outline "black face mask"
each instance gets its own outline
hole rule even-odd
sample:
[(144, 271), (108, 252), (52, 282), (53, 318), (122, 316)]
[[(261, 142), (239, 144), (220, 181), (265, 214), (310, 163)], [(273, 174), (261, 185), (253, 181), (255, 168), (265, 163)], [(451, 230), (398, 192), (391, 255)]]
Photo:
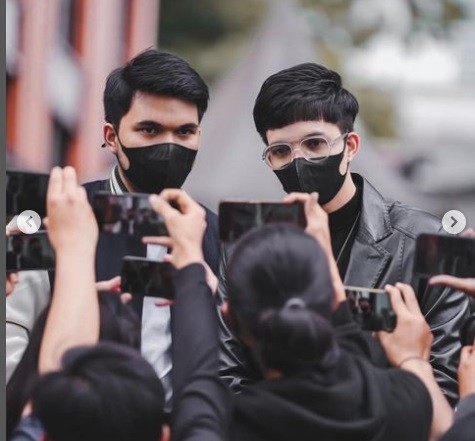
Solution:
[(284, 191), (288, 193), (295, 192), (303, 192), (308, 193), (315, 192), (319, 192), (319, 204), (324, 205), (334, 198), (341, 188), (348, 172), (348, 166), (344, 175), (341, 175), (339, 168), (344, 156), (345, 149), (339, 154), (330, 156), (318, 163), (312, 163), (303, 158), (296, 158), (286, 169), (273, 170), (283, 186)]
[(125, 175), (138, 190), (148, 193), (158, 193), (166, 188), (181, 188), (191, 170), (196, 157), (197, 151), (185, 147), (178, 144), (170, 143), (166, 143), (134, 148), (127, 147), (120, 143), (123, 151), (129, 161), (129, 167), (127, 170), (123, 169)]

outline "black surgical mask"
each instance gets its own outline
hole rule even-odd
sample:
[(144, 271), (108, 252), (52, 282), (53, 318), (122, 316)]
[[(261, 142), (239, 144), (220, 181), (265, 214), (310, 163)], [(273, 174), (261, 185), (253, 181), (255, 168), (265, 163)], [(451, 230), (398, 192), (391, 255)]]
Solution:
[(283, 186), (284, 191), (288, 193), (295, 192), (303, 192), (308, 193), (315, 192), (319, 192), (319, 204), (324, 205), (333, 199), (342, 188), (349, 167), (342, 176), (339, 169), (344, 156), (345, 149), (340, 153), (326, 158), (318, 163), (312, 163), (303, 158), (297, 158), (286, 168), (274, 171)]
[(173, 143), (165, 143), (133, 148), (127, 147), (120, 143), (123, 151), (129, 161), (129, 167), (127, 170), (123, 169), (125, 175), (138, 190), (148, 193), (158, 193), (166, 188), (181, 188), (192, 168), (197, 152), (198, 151)]

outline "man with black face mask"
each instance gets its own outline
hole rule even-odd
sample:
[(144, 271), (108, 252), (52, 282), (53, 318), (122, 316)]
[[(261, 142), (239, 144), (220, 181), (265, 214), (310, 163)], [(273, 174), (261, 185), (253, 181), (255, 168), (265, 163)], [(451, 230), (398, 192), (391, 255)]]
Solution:
[[(114, 71), (108, 76), (103, 98), (105, 114), (105, 123), (103, 127), (104, 141), (103, 147), (109, 149), (118, 160), (108, 179), (85, 184), (90, 202), (96, 191), (108, 191), (114, 194), (123, 194), (128, 192), (159, 193), (166, 188), (181, 188), (192, 168), (200, 143), (200, 122), (208, 106), (209, 94), (206, 84), (195, 70), (184, 60), (174, 55), (149, 49)], [(170, 307), (155, 307), (155, 298), (145, 297), (141, 311), (142, 321), (142, 354), (154, 367), (164, 386), (169, 410), (171, 394), (171, 362)], [(120, 275), (123, 255), (144, 256), (160, 260), (168, 250), (160, 245), (144, 245), (139, 237), (129, 236), (125, 238), (114, 235), (100, 235), (96, 257), (96, 275), (99, 281)], [(207, 227), (203, 242), (203, 253), (208, 266), (216, 273), (219, 261), (219, 241), (217, 231), (217, 216), (206, 208)], [(141, 225), (133, 225), (124, 219), (125, 230), (140, 229)]]
[[(91, 202), (95, 192), (103, 190), (118, 194), (130, 192), (159, 193), (165, 188), (181, 188), (192, 168), (200, 143), (200, 122), (207, 108), (209, 97), (208, 88), (197, 72), (182, 59), (174, 55), (150, 49), (140, 54), (123, 66), (116, 69), (108, 76), (103, 98), (105, 117), (103, 130), (105, 142), (102, 147), (107, 148), (116, 156), (117, 162), (109, 179), (84, 184)], [(131, 237), (126, 242), (113, 237), (100, 237), (96, 266), (97, 278), (101, 280), (108, 279), (120, 273), (122, 257), (126, 254), (160, 257), (165, 249), (143, 245), (139, 239)], [(219, 248), (215, 214), (207, 210), (208, 227), (204, 241), (205, 258), (213, 271), (217, 271)]]
[[(279, 180), (286, 192), (319, 193), (318, 202), (328, 214), (333, 252), (341, 277), (347, 285), (378, 288), (399, 282), (411, 283), (416, 236), (423, 232), (434, 233), (442, 231), (441, 221), (432, 215), (385, 198), (363, 177), (350, 171), (350, 164), (358, 152), (361, 141), (353, 126), (359, 107), (356, 98), (342, 86), (340, 75), (320, 65), (306, 63), (275, 73), (264, 82), (256, 100), (254, 110), (255, 125), (266, 146), (263, 151), (262, 158)], [(431, 361), (439, 384), (453, 405), (456, 401), (457, 391), (456, 372), (460, 348), (457, 334), (468, 313), (468, 303), (462, 293), (449, 289), (430, 287), (422, 282), (417, 290), (418, 301), (434, 336), (431, 355)], [(259, 377), (250, 367), (236, 340), (229, 333), (226, 347), (228, 352), (222, 357), (223, 365), (222, 374), (229, 377), (231, 384), (238, 388), (245, 382)], [(223, 256), (221, 268), (220, 297), (226, 297), (226, 286), (224, 275), (227, 256)], [(305, 197), (296, 195), (294, 199)]]

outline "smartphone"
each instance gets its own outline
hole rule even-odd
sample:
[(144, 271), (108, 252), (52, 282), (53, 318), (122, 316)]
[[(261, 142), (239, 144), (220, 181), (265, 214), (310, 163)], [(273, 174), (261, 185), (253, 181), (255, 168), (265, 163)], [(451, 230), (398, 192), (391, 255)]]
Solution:
[(422, 278), (426, 278), (434, 275), (445, 274), (463, 278), (475, 277), (475, 238), (470, 238), (449, 236), (432, 234), (421, 234), (417, 239), (416, 244), (415, 257), (413, 271), (415, 277)]
[(173, 277), (175, 270), (171, 263), (157, 261), (139, 257), (129, 256), (124, 256), (121, 274), (121, 291), (131, 293), (135, 297), (142, 297), (146, 296), (163, 298), (170, 300), (174, 299)]
[(366, 288), (362, 287), (345, 286), (345, 290), (349, 306), (357, 323), (365, 330), (374, 331), (384, 331), (391, 332), (395, 329), (397, 322), (397, 317), (392, 307), (389, 295), (386, 291), (379, 289)]
[(132, 193), (121, 195), (114, 195), (110, 193), (101, 191), (96, 193), (93, 198), (92, 206), (98, 223), (100, 232), (112, 234), (119, 234), (135, 236), (169, 236), (163, 217), (156, 213), (150, 205), (148, 200), (149, 194), (136, 194)]
[(284, 223), (293, 225), (305, 229), (307, 223), (303, 204), (299, 202), (294, 203), (272, 202), (250, 202), (222, 201), (219, 205), (219, 229), (220, 239), (225, 242), (235, 241), (250, 229), (274, 223)]
[(12, 272), (34, 270), (54, 270), (55, 266), (55, 252), (49, 241), (46, 231), (41, 231), (33, 234), (26, 234), (20, 233), (16, 234), (12, 234), (6, 238), (6, 272)]
[(32, 210), (38, 213), (42, 220), (46, 215), (46, 196), (49, 178), (48, 174), (20, 171), (6, 170), (6, 222), (7, 224), (17, 215), (26, 210)]

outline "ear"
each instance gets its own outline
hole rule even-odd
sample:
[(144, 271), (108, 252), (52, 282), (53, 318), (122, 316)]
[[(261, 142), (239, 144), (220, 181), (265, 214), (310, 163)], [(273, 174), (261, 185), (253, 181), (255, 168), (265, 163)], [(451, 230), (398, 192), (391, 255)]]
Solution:
[(160, 438), (159, 441), (170, 441), (171, 438), (170, 433), (170, 427), (166, 424), (162, 424), (162, 433)]
[(103, 127), (103, 135), (105, 143), (105, 144), (114, 155), (117, 155), (119, 147), (118, 143), (117, 134), (114, 126), (110, 123), (105, 123)]
[(350, 162), (354, 159), (358, 152), (360, 148), (360, 144), (361, 140), (359, 134), (355, 132), (350, 132), (347, 137), (347, 157), (349, 162)]

